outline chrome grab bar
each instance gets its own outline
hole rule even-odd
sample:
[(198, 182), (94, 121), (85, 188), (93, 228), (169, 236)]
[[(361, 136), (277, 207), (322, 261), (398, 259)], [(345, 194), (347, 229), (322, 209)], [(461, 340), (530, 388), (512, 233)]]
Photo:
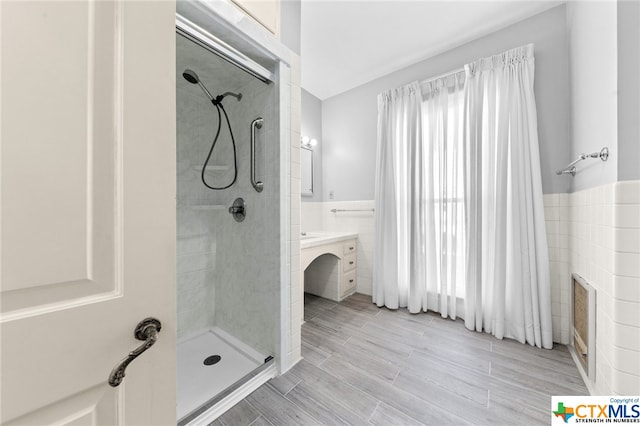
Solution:
[(149, 348), (156, 343), (158, 334), (161, 329), (161, 324), (159, 320), (150, 317), (143, 320), (137, 325), (134, 331), (134, 335), (137, 340), (145, 341), (142, 345), (132, 351), (114, 367), (109, 376), (108, 380), (109, 386), (116, 387), (120, 385), (125, 376), (125, 370), (130, 363)]
[(264, 123), (263, 117), (258, 117), (252, 121), (251, 126), (251, 160), (250, 158), (251, 166), (251, 173), (250, 179), (252, 185), (257, 192), (262, 192), (263, 188), (263, 182), (259, 181), (256, 181), (255, 176), (255, 141), (255, 137), (256, 129), (261, 129)]

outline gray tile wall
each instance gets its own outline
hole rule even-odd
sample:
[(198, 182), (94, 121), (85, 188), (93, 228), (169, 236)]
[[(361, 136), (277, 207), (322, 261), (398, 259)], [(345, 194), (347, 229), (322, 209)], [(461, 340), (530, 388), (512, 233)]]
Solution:
[[(204, 328), (219, 327), (261, 352), (273, 355), (277, 343), (279, 290), (279, 159), (277, 111), (277, 87), (273, 84), (267, 85), (178, 36), (177, 82), (177, 201), (178, 339)], [(216, 110), (197, 86), (187, 83), (181, 75), (185, 68), (193, 69), (214, 96), (227, 91), (240, 92), (244, 95), (241, 101), (229, 96), (223, 102), (233, 130), (237, 151), (238, 175), (236, 183), (229, 189), (218, 191), (209, 190), (201, 182), (200, 171), (214, 138), (218, 122)], [(233, 153), (230, 135), (223, 115), (223, 127), (208, 166), (228, 166), (223, 170), (206, 171), (207, 182), (213, 186), (226, 186), (233, 178)], [(256, 166), (258, 180), (264, 181), (264, 191), (258, 194), (250, 184), (250, 122), (258, 116), (264, 117), (265, 126), (257, 132)], [(244, 198), (247, 208), (247, 218), (241, 223), (235, 222), (227, 210), (237, 196)]]

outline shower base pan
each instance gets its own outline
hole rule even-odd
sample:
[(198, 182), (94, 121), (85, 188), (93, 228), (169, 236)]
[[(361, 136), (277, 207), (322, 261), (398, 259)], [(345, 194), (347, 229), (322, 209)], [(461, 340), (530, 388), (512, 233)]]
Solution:
[(179, 341), (177, 347), (177, 413), (179, 425), (200, 424), (205, 420), (212, 421), (262, 384), (276, 375), (276, 367), (272, 359), (267, 361), (268, 356), (260, 353), (219, 328), (215, 327), (193, 334)]

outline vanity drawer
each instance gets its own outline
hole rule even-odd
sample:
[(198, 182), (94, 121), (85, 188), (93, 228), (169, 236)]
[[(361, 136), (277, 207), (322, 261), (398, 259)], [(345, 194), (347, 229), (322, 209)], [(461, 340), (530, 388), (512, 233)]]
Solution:
[(344, 243), (343, 246), (343, 255), (347, 255), (351, 253), (355, 253), (356, 249), (356, 240), (354, 239), (355, 240), (350, 240)]
[(346, 296), (355, 291), (356, 286), (357, 282), (356, 277), (356, 271), (355, 269), (351, 271), (344, 274), (342, 278), (340, 297), (342, 298)]
[(354, 252), (343, 257), (342, 263), (343, 265), (343, 272), (347, 272), (352, 270), (356, 268), (356, 253)]

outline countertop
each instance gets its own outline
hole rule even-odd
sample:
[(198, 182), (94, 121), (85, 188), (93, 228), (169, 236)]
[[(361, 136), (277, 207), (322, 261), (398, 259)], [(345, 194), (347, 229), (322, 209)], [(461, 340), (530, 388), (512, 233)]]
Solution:
[(358, 233), (338, 232), (306, 232), (305, 235), (301, 235), (300, 240), (300, 245), (301, 249), (303, 249), (332, 243), (345, 240), (353, 239), (357, 238)]

